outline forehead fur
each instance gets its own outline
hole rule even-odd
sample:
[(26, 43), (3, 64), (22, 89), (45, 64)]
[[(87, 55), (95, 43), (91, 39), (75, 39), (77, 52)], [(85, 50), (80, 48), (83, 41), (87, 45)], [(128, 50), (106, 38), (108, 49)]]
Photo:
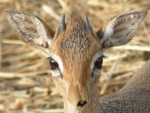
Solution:
[(88, 37), (90, 36), (87, 36), (91, 34), (88, 34), (85, 30), (85, 26), (84, 22), (79, 13), (78, 10), (74, 9), (71, 14), (69, 18), (68, 17), (67, 27), (65, 32), (63, 36), (64, 38), (62, 45), (63, 49), (65, 49), (65, 51), (69, 51), (69, 52), (71, 51), (75, 53), (77, 52), (80, 53), (85, 53), (87, 50), (88, 52), (88, 50), (90, 46), (90, 41)]
[[(89, 32), (85, 31), (85, 23), (81, 16), (80, 15), (79, 11), (75, 9), (73, 9), (70, 15), (66, 24), (66, 29), (63, 33), (59, 33), (57, 38), (56, 36), (55, 39), (55, 45), (52, 44), (52, 48), (55, 49), (55, 53), (57, 50), (57, 53), (61, 58), (66, 59), (62, 62), (67, 65), (69, 65), (66, 67), (74, 67), (76, 66), (75, 63), (81, 64), (81, 61), (85, 63), (86, 62), (91, 62), (91, 60), (94, 54), (98, 52), (100, 48), (100, 43), (95, 35), (92, 34), (94, 34), (93, 32)], [(82, 69), (85, 66), (81, 65), (80, 65)], [(77, 68), (79, 68), (79, 65), (77, 65)]]

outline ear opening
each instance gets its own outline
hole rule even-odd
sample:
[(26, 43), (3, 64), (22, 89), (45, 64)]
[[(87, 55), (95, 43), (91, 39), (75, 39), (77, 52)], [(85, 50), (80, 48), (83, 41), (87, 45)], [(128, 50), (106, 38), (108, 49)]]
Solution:
[(136, 11), (132, 11), (118, 16), (108, 23), (108, 24), (101, 35), (102, 37), (101, 41), (103, 48), (107, 48), (117, 46), (123, 45), (131, 41), (134, 35), (134, 34), (137, 30), (146, 16), (148, 11), (146, 10), (134, 10)]
[(49, 28), (48, 27), (42, 20), (34, 15), (33, 15), (29, 13), (23, 12), (25, 11), (10, 10), (6, 10), (7, 17), (9, 21), (13, 27), (16, 31), (20, 39), (26, 43), (32, 45), (38, 46), (43, 49), (47, 52), (50, 50), (48, 50), (51, 43), (51, 40), (54, 34), (53, 30)]

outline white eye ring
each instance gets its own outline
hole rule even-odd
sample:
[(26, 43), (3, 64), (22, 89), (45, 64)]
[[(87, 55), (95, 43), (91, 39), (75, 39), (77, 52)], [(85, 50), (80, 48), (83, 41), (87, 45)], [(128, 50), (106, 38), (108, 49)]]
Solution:
[(61, 72), (63, 72), (63, 64), (61, 58), (57, 55), (53, 53), (51, 53), (50, 55), (50, 59), (51, 57), (55, 62), (56, 60), (57, 65), (58, 63), (58, 68), (57, 68), (53, 70), (52, 68), (51, 72), (53, 77), (60, 76), (61, 76)]
[(59, 69), (54, 69), (56, 70), (51, 70), (51, 73), (53, 77), (61, 76), (60, 75), (61, 73)]
[(96, 69), (96, 67), (93, 71), (93, 75), (99, 75), (101, 73), (101, 69)]

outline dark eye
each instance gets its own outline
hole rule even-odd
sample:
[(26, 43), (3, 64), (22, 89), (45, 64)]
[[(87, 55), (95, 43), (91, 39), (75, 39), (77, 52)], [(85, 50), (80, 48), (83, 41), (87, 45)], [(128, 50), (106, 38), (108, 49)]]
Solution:
[(100, 69), (102, 68), (103, 58), (103, 56), (102, 56), (98, 58), (95, 63), (95, 68)]
[(51, 70), (54, 70), (58, 68), (58, 64), (54, 59), (50, 58), (49, 57), (50, 61), (50, 66)]

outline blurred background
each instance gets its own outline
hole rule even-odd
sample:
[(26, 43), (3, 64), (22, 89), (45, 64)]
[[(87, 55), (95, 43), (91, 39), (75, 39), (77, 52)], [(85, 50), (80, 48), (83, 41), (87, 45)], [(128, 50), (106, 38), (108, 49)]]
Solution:
[[(35, 48), (24, 44), (17, 38), (16, 34), (8, 22), (4, 10), (7, 9), (13, 9), (24, 10), (38, 16), (43, 20), (54, 30), (60, 22), (61, 15), (65, 13), (69, 14), (71, 7), (76, 4), (82, 12), (87, 14), (91, 24), (95, 27), (95, 30), (99, 30), (115, 16), (121, 13), (127, 12), (131, 10), (142, 9), (150, 9), (150, 0), (81, 0), (63, 0), (0, 0), (0, 113), (63, 113), (63, 101), (57, 92), (53, 83), (52, 80), (49, 68), (49, 63), (46, 55)], [(118, 47), (113, 48), (106, 51), (104, 60), (103, 69), (98, 85), (99, 89), (99, 97), (112, 93), (117, 91), (124, 86), (127, 82), (136, 72), (150, 57), (150, 15), (149, 13), (144, 22), (136, 34), (133, 40), (128, 44), (124, 46)]]

